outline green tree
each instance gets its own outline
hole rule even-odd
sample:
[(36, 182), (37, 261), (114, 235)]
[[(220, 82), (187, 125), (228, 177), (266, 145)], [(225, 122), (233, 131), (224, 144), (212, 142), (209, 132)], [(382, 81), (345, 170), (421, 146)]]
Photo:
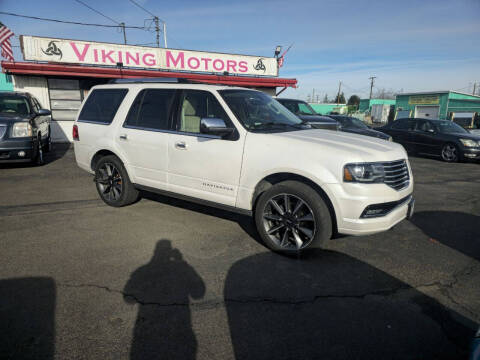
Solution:
[(348, 100), (347, 105), (353, 105), (357, 107), (358, 108), (360, 101), (360, 97), (356, 95), (351, 95)]

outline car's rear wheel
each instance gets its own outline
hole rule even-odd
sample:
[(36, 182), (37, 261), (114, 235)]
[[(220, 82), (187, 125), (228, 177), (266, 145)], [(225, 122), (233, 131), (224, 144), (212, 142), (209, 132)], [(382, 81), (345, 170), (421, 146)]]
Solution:
[(443, 147), (441, 151), (441, 156), (443, 161), (450, 162), (457, 162), (459, 159), (459, 152), (457, 146), (451, 143), (446, 143)]
[(332, 236), (332, 222), (329, 210), (323, 199), (316, 191), (306, 184), (296, 181), (284, 181), (271, 187), (260, 196), (255, 209), (255, 220), (257, 229), (265, 244), (274, 251), (297, 253), (311, 247), (319, 247)]
[(95, 180), (97, 191), (104, 202), (109, 205), (115, 207), (122, 207), (133, 203), (139, 199), (139, 192), (133, 185), (130, 180), (123, 164), (115, 155), (110, 155), (101, 158), (97, 163), (95, 169)]

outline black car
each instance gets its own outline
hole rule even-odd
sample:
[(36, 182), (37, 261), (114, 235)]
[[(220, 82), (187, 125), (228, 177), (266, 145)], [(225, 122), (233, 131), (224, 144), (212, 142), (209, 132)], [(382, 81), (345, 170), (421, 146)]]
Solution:
[(40, 165), (43, 164), (43, 151), (49, 151), (51, 142), (50, 129), (50, 110), (42, 109), (37, 99), (29, 93), (19, 92), (0, 92), (0, 163), (9, 162), (32, 162)]
[(309, 124), (314, 128), (333, 130), (339, 130), (339, 126), (338, 122), (333, 119), (329, 117), (320, 115), (306, 102), (301, 100), (293, 99), (279, 98), (275, 99), (297, 116), (302, 120)]
[(341, 131), (363, 135), (379, 138), (385, 140), (391, 141), (392, 137), (384, 133), (370, 128), (362, 121), (356, 118), (343, 115), (330, 115), (328, 116), (339, 122)]
[(460, 126), (453, 122), (448, 120), (436, 120), (416, 118), (403, 118), (395, 121), (379, 129), (392, 136), (394, 141), (403, 145), (407, 151), (420, 154), (426, 154), (439, 156), (445, 161), (450, 162), (454, 162), (466, 159), (480, 159), (480, 136), (472, 134)]

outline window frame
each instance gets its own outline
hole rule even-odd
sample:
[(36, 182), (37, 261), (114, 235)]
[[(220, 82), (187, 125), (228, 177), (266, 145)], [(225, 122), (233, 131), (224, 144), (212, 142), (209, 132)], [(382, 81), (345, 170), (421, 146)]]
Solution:
[[(130, 89), (128, 88), (101, 88), (97, 89), (94, 89), (89, 92), (88, 96), (83, 104), (79, 110), (78, 116), (76, 122), (83, 123), (88, 123), (107, 126), (111, 125), (114, 121), (117, 115), (120, 108), (128, 95)], [(115, 112), (110, 122), (107, 123), (89, 120), (82, 120), (80, 117), (90, 97), (98, 90), (126, 90), (126, 91)]]

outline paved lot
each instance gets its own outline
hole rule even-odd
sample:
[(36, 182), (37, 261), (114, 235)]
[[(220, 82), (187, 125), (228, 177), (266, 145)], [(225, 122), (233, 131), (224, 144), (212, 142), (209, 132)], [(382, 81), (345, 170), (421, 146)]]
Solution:
[(167, 359), (182, 358), (213, 359), (305, 359), (309, 358), (336, 359), (448, 359), (465, 358), (470, 338), (480, 322), (480, 164), (446, 164), (433, 159), (411, 158), (416, 181), (416, 214), (412, 222), (405, 221), (389, 232), (365, 237), (343, 237), (330, 241), (325, 251), (313, 251), (298, 259), (273, 254), (258, 242), (250, 220), (244, 217), (153, 195), (129, 207), (118, 209), (107, 207), (98, 199), (91, 176), (75, 167), (73, 151), (57, 149), (44, 167), (2, 166), (0, 172), (0, 358), (85, 359)]

